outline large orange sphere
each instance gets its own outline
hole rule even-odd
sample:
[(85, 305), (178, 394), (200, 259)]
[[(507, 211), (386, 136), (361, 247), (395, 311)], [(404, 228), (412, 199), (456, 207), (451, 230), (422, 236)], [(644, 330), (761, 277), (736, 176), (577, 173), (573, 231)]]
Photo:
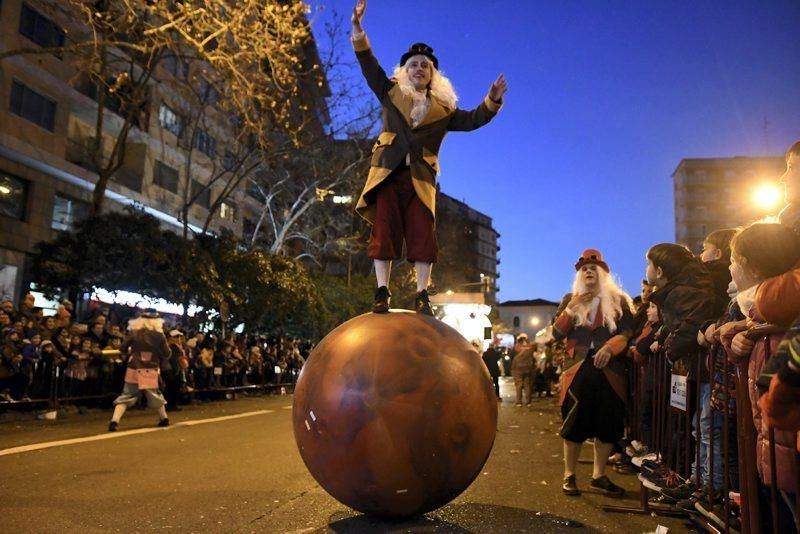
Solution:
[(293, 417), (294, 434), (303, 461), (319, 484), (343, 504), (366, 514), (395, 518), (415, 516), (435, 509), (454, 499), (476, 478), (487, 459), (494, 441), (497, 421), (497, 399), (491, 379), (481, 357), (457, 331), (433, 317), (398, 310), (385, 314), (365, 314), (344, 323), (328, 334), (313, 351), (303, 367), (294, 392)]

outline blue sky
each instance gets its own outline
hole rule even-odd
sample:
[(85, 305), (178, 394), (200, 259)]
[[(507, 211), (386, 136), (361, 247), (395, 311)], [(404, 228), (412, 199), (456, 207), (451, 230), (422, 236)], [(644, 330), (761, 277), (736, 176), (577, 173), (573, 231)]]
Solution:
[[(646, 248), (656, 243), (675, 240), (672, 173), (682, 158), (779, 155), (800, 137), (800, 4), (797, 0), (753, 1), (614, 1), (454, 0), (402, 1), (370, 0), (364, 24), (379, 62), (389, 71), (412, 42), (424, 41), (434, 48), (443, 72), (452, 80), (464, 109), (478, 105), (499, 72), (505, 73), (509, 86), (505, 107), (490, 125), (476, 132), (449, 134), (440, 153), (442, 190), (493, 218), (494, 227), (501, 233), (500, 300), (536, 298), (558, 299), (571, 287), (575, 262), (584, 248), (599, 248), (628, 291), (637, 295), (644, 272)], [(311, 4), (325, 7), (314, 19), (315, 32), (335, 10), (349, 17), (354, 1), (330, 0)]]

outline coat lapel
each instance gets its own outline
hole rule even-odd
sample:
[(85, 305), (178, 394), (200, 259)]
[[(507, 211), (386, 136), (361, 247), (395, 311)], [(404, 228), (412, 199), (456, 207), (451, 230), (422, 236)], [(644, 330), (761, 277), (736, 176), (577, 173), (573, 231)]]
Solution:
[(450, 112), (450, 110), (435, 98), (431, 97), (431, 105), (427, 114), (423, 120), (415, 129), (421, 128), (427, 125), (438, 121), (446, 117)]
[[(396, 84), (389, 92), (389, 96), (392, 103), (399, 111), (409, 126), (412, 124), (411, 113), (413, 105), (413, 99), (403, 94), (399, 87)], [(435, 98), (431, 97), (431, 105), (429, 110), (422, 122), (412, 129), (418, 129), (438, 121), (446, 117), (453, 111)]]

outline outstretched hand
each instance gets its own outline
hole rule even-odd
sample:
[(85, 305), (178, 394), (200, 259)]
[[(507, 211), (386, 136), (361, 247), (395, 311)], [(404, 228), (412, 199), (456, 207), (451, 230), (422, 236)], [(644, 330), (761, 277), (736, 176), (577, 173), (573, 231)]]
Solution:
[(358, 0), (355, 7), (353, 9), (351, 20), (354, 30), (363, 31), (361, 24), (363, 18), (366, 10), (366, 0)]
[(489, 91), (489, 98), (496, 102), (501, 101), (508, 88), (508, 86), (503, 74), (500, 74), (491, 87)]

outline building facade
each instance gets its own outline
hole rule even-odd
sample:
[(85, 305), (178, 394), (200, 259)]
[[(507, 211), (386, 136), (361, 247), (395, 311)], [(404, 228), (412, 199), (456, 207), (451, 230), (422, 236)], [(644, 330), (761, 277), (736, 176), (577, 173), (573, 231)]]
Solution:
[(760, 204), (755, 196), (760, 191), (780, 191), (778, 179), (785, 171), (785, 161), (783, 157), (733, 157), (729, 158), (699, 158), (683, 159), (673, 173), (675, 212), (675, 236), (676, 242), (686, 245), (695, 253), (701, 252), (703, 239), (714, 230), (741, 226), (775, 213), (766, 205)]
[(492, 225), (492, 218), (474, 209), (467, 204), (439, 191), (437, 201), (437, 237), (440, 247), (440, 258), (434, 270), (434, 283), (439, 291), (470, 292), (481, 292), (485, 294), (484, 302), (492, 306), (496, 301), (496, 294), (499, 290), (497, 282), (500, 276), (498, 254), (500, 250), (499, 239), (500, 235)]
[[(133, 120), (126, 126), (123, 96), (107, 96), (102, 116), (99, 112), (97, 84), (92, 84), (69, 54), (36, 53), (10, 56), (0, 61), (0, 297), (17, 301), (27, 287), (26, 266), (37, 242), (54, 239), (57, 231), (68, 230), (89, 214), (99, 159), (111, 158), (121, 129), (130, 127), (124, 146), (124, 160), (109, 181), (103, 204), (104, 211), (122, 210), (125, 206), (136, 206), (159, 218), (165, 227), (181, 232), (185, 222), (192, 231), (220, 232), (223, 228), (242, 238), (250, 228), (244, 223), (257, 219), (262, 206), (246, 180), (226, 192), (230, 179), (216, 180), (225, 173), (234, 173), (233, 160), (248, 148), (236, 139), (236, 121), (215, 106), (220, 94), (208, 80), (206, 66), (198, 62), (188, 63), (167, 53), (148, 83), (146, 101), (140, 103)], [(66, 9), (48, 13), (37, 1), (5, 0), (0, 5), (0, 52), (39, 47), (50, 48), (63, 45), (67, 35), (75, 35), (75, 22)], [(324, 98), (330, 93), (326, 82), (302, 88), (302, 101), (314, 108), (321, 127), (327, 116)], [(304, 57), (319, 62), (315, 43), (303, 44)], [(100, 145), (92, 144), (98, 124), (102, 124), (103, 136)], [(201, 95), (200, 109), (189, 93)], [(216, 198), (225, 199), (216, 209), (211, 209)]]
[(532, 340), (538, 331), (550, 325), (558, 308), (559, 303), (541, 299), (533, 299), (529, 300), (513, 300), (503, 302), (497, 305), (499, 321), (505, 326), (511, 328), (511, 333), (515, 336), (524, 333)]

